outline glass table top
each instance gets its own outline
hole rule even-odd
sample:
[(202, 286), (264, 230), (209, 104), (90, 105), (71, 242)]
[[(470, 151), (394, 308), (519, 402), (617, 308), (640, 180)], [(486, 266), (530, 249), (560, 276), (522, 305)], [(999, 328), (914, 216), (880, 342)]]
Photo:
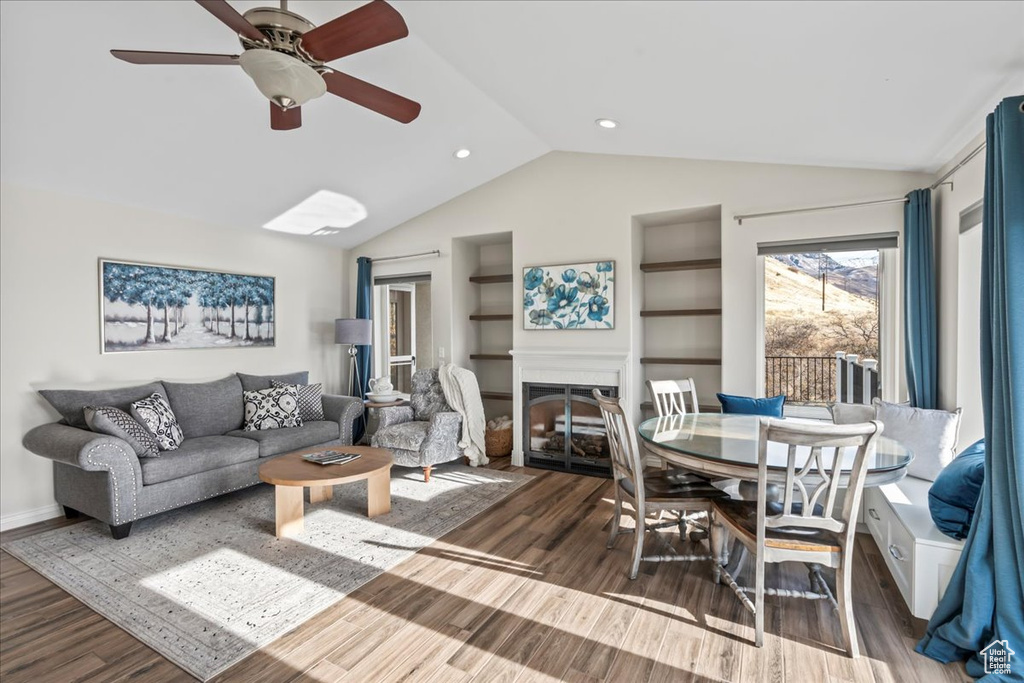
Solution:
[[(686, 414), (647, 419), (639, 425), (638, 432), (643, 440), (661, 448), (700, 458), (756, 467), (758, 463), (759, 415)], [(868, 472), (882, 472), (907, 467), (913, 455), (898, 442), (883, 435), (878, 438), (875, 456), (868, 462)], [(768, 468), (785, 469), (788, 448), (785, 444), (768, 442)], [(855, 455), (855, 448), (843, 448), (843, 469), (850, 469)], [(821, 424), (817, 421), (788, 417), (785, 421)], [(833, 455), (828, 453), (829, 449), (823, 449), (823, 459), (829, 464)]]

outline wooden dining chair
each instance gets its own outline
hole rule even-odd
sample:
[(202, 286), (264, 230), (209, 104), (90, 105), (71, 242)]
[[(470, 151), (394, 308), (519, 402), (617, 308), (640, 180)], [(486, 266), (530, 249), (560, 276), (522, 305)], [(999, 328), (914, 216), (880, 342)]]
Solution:
[[(676, 414), (699, 413), (700, 411), (694, 380), (690, 378), (676, 380), (647, 380), (646, 385), (658, 417), (662, 417)], [(686, 404), (689, 397), (690, 405), (689, 411)]]
[[(712, 549), (720, 558), (730, 535), (755, 556), (755, 584), (753, 588), (738, 585), (726, 569), (716, 562), (714, 579), (726, 581), (744, 606), (755, 615), (755, 646), (763, 645), (765, 595), (828, 600), (839, 616), (843, 641), (849, 655), (856, 658), (859, 653), (852, 605), (851, 580), (856, 524), (866, 473), (883, 426), (879, 421), (844, 425), (791, 423), (762, 417), (760, 421), (757, 501), (715, 500), (712, 506)], [(793, 561), (808, 563), (812, 591), (803, 591), (769, 588), (765, 587), (765, 564)], [(768, 442), (786, 444), (784, 481), (777, 486), (768, 482)], [(836, 596), (830, 589), (820, 572), (821, 565), (836, 569)], [(843, 450), (855, 448), (853, 463), (849, 470), (843, 470)], [(846, 490), (840, 516), (833, 516), (841, 487)], [(781, 500), (768, 497), (770, 492), (781, 496)], [(753, 603), (747, 596), (751, 591), (755, 597)]]
[[(712, 560), (711, 553), (686, 555), (677, 553), (669, 545), (670, 554), (642, 555), (646, 531), (681, 524), (677, 521), (647, 523), (648, 514), (670, 511), (678, 513), (683, 519), (683, 511), (710, 510), (711, 500), (728, 495), (700, 478), (681, 470), (653, 470), (645, 474), (635, 432), (617, 399), (605, 397), (596, 388), (592, 394), (598, 402), (605, 423), (612, 463), (615, 505), (607, 548), (612, 548), (618, 536), (623, 533), (635, 533), (635, 540), (629, 578), (636, 579), (641, 562)], [(630, 503), (635, 521), (634, 529), (619, 529), (624, 502)]]

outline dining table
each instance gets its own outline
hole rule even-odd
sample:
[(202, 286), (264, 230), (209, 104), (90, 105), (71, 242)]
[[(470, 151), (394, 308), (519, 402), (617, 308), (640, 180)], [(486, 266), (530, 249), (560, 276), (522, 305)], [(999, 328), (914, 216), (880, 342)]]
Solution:
[[(667, 463), (721, 481), (736, 482), (735, 488), (728, 484), (722, 487), (743, 499), (756, 500), (760, 444), (761, 416), (740, 414), (690, 413), (651, 418), (642, 422), (637, 429), (639, 437), (647, 450)], [(913, 455), (905, 446), (883, 434), (876, 441), (876, 451), (869, 456), (864, 486), (873, 487), (896, 482), (905, 476)], [(780, 500), (782, 496), (778, 485), (786, 483), (787, 444), (767, 442), (768, 499)], [(846, 448), (840, 453), (843, 458), (839, 487), (845, 488), (857, 449)], [(728, 569), (734, 577), (742, 567), (745, 556), (737, 542)], [(806, 485), (816, 486), (822, 479), (813, 466), (803, 480)], [(822, 422), (801, 418), (771, 418), (779, 421), (818, 424)], [(822, 449), (822, 458), (829, 466), (835, 456), (835, 449)]]
[[(756, 482), (758, 474), (760, 416), (740, 414), (689, 413), (651, 418), (639, 424), (638, 433), (645, 447), (656, 456), (675, 466), (715, 478)], [(883, 434), (877, 439), (875, 452), (869, 458), (864, 487), (871, 487), (896, 482), (904, 477), (912, 456), (908, 448)], [(769, 483), (785, 483), (788, 446), (769, 441), (767, 450)], [(839, 486), (844, 486), (855, 454), (849, 447), (841, 453), (844, 460)], [(774, 418), (785, 422), (822, 423), (817, 421), (798, 418)], [(826, 450), (822, 455), (830, 466), (834, 451)], [(815, 483), (813, 469), (804, 483)]]

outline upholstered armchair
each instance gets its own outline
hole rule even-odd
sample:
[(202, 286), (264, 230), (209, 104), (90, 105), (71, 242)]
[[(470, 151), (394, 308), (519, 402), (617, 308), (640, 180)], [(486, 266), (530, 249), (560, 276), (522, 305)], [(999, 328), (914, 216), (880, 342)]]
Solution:
[(385, 407), (379, 410), (379, 426), (371, 440), (371, 446), (389, 449), (394, 453), (394, 463), (399, 466), (423, 468), (425, 482), (429, 482), (431, 470), (434, 465), (458, 459), (464, 454), (458, 444), (460, 436), (462, 419), (446, 402), (436, 369), (422, 369), (413, 374), (410, 406)]

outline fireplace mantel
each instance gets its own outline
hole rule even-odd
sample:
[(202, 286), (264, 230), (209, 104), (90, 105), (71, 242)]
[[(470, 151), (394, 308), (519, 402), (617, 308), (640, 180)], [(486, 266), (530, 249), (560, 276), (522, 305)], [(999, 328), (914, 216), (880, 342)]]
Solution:
[[(524, 420), (523, 382), (538, 382), (556, 384), (580, 384), (617, 386), (623, 404), (629, 405), (630, 369), (630, 355), (629, 351), (603, 350), (583, 350), (547, 349), (538, 348), (510, 351), (513, 358), (513, 410), (517, 420)], [(515, 429), (511, 464), (518, 466), (524, 465), (522, 429)]]

